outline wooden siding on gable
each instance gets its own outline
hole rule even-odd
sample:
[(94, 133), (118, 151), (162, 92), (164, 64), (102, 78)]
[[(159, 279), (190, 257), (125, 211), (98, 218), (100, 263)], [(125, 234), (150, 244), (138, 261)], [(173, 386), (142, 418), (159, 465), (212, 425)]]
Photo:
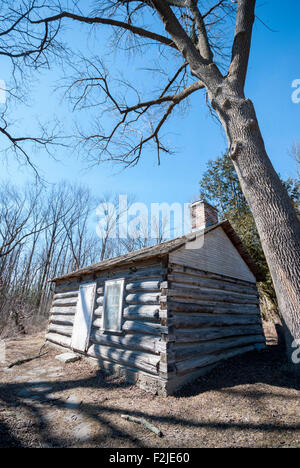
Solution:
[(199, 240), (190, 242), (178, 250), (170, 254), (170, 262), (185, 266), (189, 266), (210, 272), (232, 277), (246, 281), (255, 283), (256, 279), (245, 262), (242, 258), (237, 250), (228, 238), (221, 227), (205, 234), (203, 246)]

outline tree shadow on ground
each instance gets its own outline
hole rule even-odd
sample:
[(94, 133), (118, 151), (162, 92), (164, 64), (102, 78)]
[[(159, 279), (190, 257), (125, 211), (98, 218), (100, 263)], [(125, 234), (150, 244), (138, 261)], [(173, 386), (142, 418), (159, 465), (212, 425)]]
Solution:
[(4, 422), (0, 422), (0, 448), (8, 448), (6, 447), (15, 448), (22, 448), (23, 446), (20, 440), (19, 441), (12, 432), (10, 427), (9, 426), (9, 425)]
[[(59, 392), (66, 390), (74, 391), (81, 388), (110, 390), (131, 387), (130, 384), (109, 378), (99, 371), (93, 377), (81, 379), (51, 381), (46, 380), (36, 383), (8, 383), (0, 386), (0, 403), (5, 407), (9, 407), (17, 412), (21, 409), (26, 411), (34, 422), (33, 424), (37, 439), (31, 443), (35, 446), (65, 447), (80, 446), (80, 442), (69, 436), (58, 436), (54, 434), (52, 424), (43, 416), (43, 410), (49, 408), (66, 409), (66, 401), (59, 396)], [(258, 391), (246, 393), (237, 388), (242, 385), (261, 383), (276, 387), (279, 398), (287, 398), (278, 392), (278, 387), (290, 389), (300, 390), (300, 382), (295, 376), (283, 371), (284, 357), (281, 349), (273, 346), (260, 353), (249, 353), (226, 362), (192, 384), (187, 386), (177, 393), (174, 399), (191, 397), (213, 390), (250, 396), (259, 403), (265, 391)], [(91, 421), (96, 422), (99, 429), (96, 435), (89, 439), (89, 445), (106, 446), (108, 438), (136, 447), (141, 448), (148, 446), (139, 438), (138, 433), (129, 432), (119, 421), (124, 410), (108, 398), (105, 402), (99, 401), (91, 403), (82, 401), (78, 410)], [(151, 415), (144, 411), (134, 409), (126, 410), (126, 414), (145, 418), (157, 426), (165, 423), (182, 428), (211, 429), (218, 431), (235, 430), (272, 431), (278, 434), (283, 431), (295, 432), (300, 430), (300, 424), (287, 424), (277, 421), (273, 423), (268, 421), (252, 422), (224, 421), (220, 418), (213, 421), (195, 421), (184, 416), (176, 415)], [(6, 423), (1, 423), (0, 429), (1, 439), (0, 447), (28, 446), (22, 439), (18, 440), (18, 432), (13, 431)], [(20, 397), (20, 390), (28, 391), (28, 396), (36, 387), (40, 387), (39, 396), (40, 407), (28, 398)], [(296, 403), (299, 397), (290, 395), (288, 398), (294, 398)], [(51, 395), (47, 387), (51, 387)], [(154, 397), (149, 393), (149, 399)]]
[[(129, 433), (110, 421), (103, 413), (110, 413), (110, 409), (98, 404), (81, 403), (79, 407), (76, 403), (66, 403), (65, 399), (55, 395), (63, 391), (75, 391), (82, 388), (97, 389), (102, 388), (108, 390), (124, 388), (130, 386), (125, 382), (115, 381), (99, 371), (96, 375), (90, 378), (86, 378), (74, 380), (61, 380), (53, 381), (44, 379), (38, 382), (12, 383), (2, 384), (0, 387), (0, 407), (8, 408), (15, 411), (20, 414), (20, 410), (26, 410), (27, 413), (34, 422), (35, 430), (39, 435), (39, 446), (64, 447), (69, 447), (74, 445), (74, 438), (61, 437), (57, 438), (51, 431), (51, 424), (43, 415), (41, 410), (50, 409), (76, 410), (81, 414), (87, 416), (89, 420), (93, 420), (101, 425), (116, 438), (134, 442), (136, 446), (143, 446), (138, 440)], [(0, 434), (6, 436), (1, 438), (0, 447), (21, 447), (22, 444), (15, 434), (19, 432), (14, 430), (14, 437), (12, 431), (8, 424), (3, 424), (0, 427)], [(104, 437), (98, 435), (96, 439), (90, 438), (88, 443), (95, 442), (99, 447), (104, 440)], [(36, 405), (37, 401), (35, 399), (37, 393), (39, 397), (37, 402), (43, 406)]]
[(224, 362), (207, 374), (199, 378), (195, 381), (185, 386), (176, 393), (176, 397), (190, 397), (207, 391), (225, 389), (245, 385), (261, 383), (271, 386), (297, 390), (300, 391), (300, 374), (297, 375), (289, 371), (287, 364), (284, 347), (276, 345), (268, 346), (265, 350), (258, 352), (256, 351), (247, 353)]

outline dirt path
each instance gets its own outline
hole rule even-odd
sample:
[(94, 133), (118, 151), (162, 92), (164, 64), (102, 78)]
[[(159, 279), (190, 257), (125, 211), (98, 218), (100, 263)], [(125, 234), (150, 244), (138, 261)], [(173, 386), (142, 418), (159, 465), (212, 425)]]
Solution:
[[(116, 378), (105, 376), (85, 359), (71, 364), (62, 364), (54, 358), (60, 351), (48, 348), (48, 354), (42, 358), (8, 370), (7, 363), (36, 354), (43, 341), (43, 334), (7, 341), (6, 346), (6, 364), (0, 364), (0, 447), (197, 447), (300, 447), (300, 381), (285, 371), (280, 352), (275, 345), (260, 353), (252, 353), (229, 361), (175, 396), (165, 398), (149, 394)], [(162, 430), (164, 437), (159, 438), (143, 427), (122, 419), (122, 413), (144, 417)]]

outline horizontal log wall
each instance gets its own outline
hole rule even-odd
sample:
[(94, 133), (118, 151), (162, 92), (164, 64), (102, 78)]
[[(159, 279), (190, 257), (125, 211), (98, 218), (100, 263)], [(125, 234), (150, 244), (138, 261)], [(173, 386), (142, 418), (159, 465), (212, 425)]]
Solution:
[(56, 285), (50, 315), (49, 323), (46, 338), (49, 341), (62, 346), (69, 347), (71, 346), (71, 339), (76, 308), (78, 298), (79, 286), (79, 282), (75, 281), (71, 282), (67, 282)]
[(254, 283), (200, 270), (190, 266), (186, 266), (170, 263), (167, 281), (164, 286), (162, 300), (166, 305), (168, 311), (167, 315), (168, 335), (167, 357), (165, 365), (165, 371), (174, 388), (176, 387), (176, 379), (181, 382), (188, 374), (193, 375), (203, 368), (208, 368), (220, 361), (242, 353), (263, 347), (265, 343), (261, 321), (257, 288)]
[[(95, 277), (87, 276), (77, 281), (59, 282), (56, 286), (46, 338), (49, 341), (62, 346), (70, 347), (79, 289), (79, 284), (97, 280), (96, 303), (87, 354), (98, 359), (106, 365), (110, 363), (115, 364), (121, 364), (126, 369), (158, 376), (161, 352), (165, 349), (162, 340), (162, 333), (168, 333), (164, 318), (165, 313), (161, 308), (160, 300), (161, 296), (161, 285), (166, 278), (167, 268), (160, 260), (155, 262), (146, 262), (140, 263), (130, 268), (116, 268), (109, 271), (100, 272)], [(123, 278), (125, 282), (122, 321), (122, 331), (121, 335), (102, 332), (102, 323), (105, 280)]]
[[(147, 265), (142, 264), (136, 266), (135, 271), (126, 270), (112, 271), (110, 275), (103, 271), (97, 278), (97, 293), (96, 302), (97, 306), (94, 312), (88, 354), (102, 361), (121, 364), (125, 367), (148, 373), (152, 375), (159, 375), (160, 354), (162, 350), (162, 333), (167, 333), (168, 329), (162, 320), (162, 313), (160, 301), (161, 297), (161, 285), (166, 278), (167, 270), (161, 263)], [(121, 278), (125, 278), (122, 319), (122, 333), (118, 335), (102, 331), (105, 280)]]

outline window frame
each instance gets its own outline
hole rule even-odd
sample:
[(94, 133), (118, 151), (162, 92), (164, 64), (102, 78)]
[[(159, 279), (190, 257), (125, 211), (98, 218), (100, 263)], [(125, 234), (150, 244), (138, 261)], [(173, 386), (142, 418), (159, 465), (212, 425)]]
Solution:
[[(91, 330), (95, 307), (97, 284), (96, 282), (89, 282), (85, 283), (79, 284), (76, 307), (72, 329), (71, 342), (71, 348), (76, 351), (82, 352), (86, 352), (88, 348), (90, 338)], [(82, 296), (83, 292), (90, 290), (90, 294), (89, 303), (86, 303), (86, 298)]]
[[(125, 278), (117, 278), (119, 279), (114, 279), (106, 280), (104, 284), (104, 294), (103, 303), (102, 326), (102, 332), (105, 333), (109, 333), (122, 334), (122, 316), (124, 300), (124, 294)], [(107, 286), (114, 285), (116, 284), (120, 284), (121, 286), (120, 290), (119, 305), (117, 317), (117, 329), (111, 329), (105, 328), (106, 306)]]

